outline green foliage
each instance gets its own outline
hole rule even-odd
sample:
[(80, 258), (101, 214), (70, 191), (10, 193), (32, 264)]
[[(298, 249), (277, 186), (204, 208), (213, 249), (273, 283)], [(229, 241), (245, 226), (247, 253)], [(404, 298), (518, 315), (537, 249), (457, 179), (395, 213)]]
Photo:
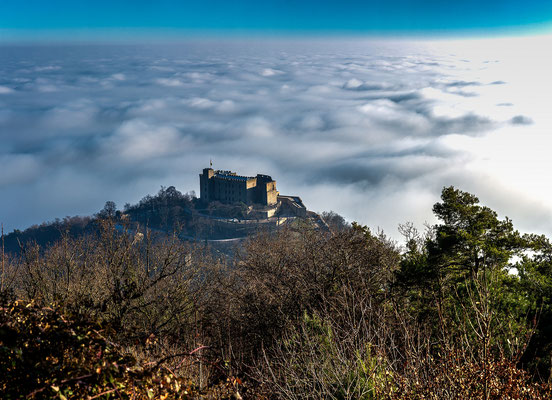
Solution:
[(474, 195), (449, 187), (442, 190), (442, 202), (435, 204), (433, 211), (443, 223), (435, 225), (422, 246), (413, 240), (409, 242), (401, 264), (401, 271), (398, 275), (399, 286), (408, 292), (411, 308), (420, 318), (432, 321), (436, 335), (443, 338), (442, 346), (454, 347), (459, 345), (464, 349), (466, 357), (486, 360), (492, 356), (520, 357), (532, 329), (526, 319), (530, 304), (520, 285), (519, 277), (511, 273), (517, 258), (533, 248), (531, 237), (523, 237), (516, 231), (508, 218), (500, 220), (495, 212), (487, 207), (479, 205), (479, 200)]
[(319, 399), (323, 398), (339, 400), (369, 400), (381, 398), (385, 391), (390, 389), (392, 378), (381, 359), (374, 355), (371, 343), (362, 341), (355, 344), (343, 342), (334, 332), (337, 327), (335, 322), (315, 314), (304, 313), (302, 320), (299, 326), (289, 329), (281, 343), (279, 356), (275, 354), (268, 367), (272, 374), (276, 373), (280, 374), (280, 378), (272, 383), (283, 398), (292, 399)]
[(552, 245), (545, 237), (535, 237), (534, 256), (525, 256), (516, 266), (519, 272), (520, 285), (529, 305), (529, 315), (535, 316), (533, 323), (536, 328), (522, 360), (528, 367), (542, 377), (552, 381)]
[(435, 238), (427, 242), (429, 263), (431, 269), (440, 279), (449, 276), (460, 279), (470, 278), (470, 275), (486, 269), (502, 269), (507, 268), (512, 256), (527, 248), (527, 244), (513, 228), (512, 222), (507, 218), (503, 220), (498, 219), (496, 212), (484, 206), (480, 206), (477, 197), (449, 186), (443, 189), (442, 196), (442, 202), (436, 204), (433, 208), (435, 215), (444, 222), (435, 226)]

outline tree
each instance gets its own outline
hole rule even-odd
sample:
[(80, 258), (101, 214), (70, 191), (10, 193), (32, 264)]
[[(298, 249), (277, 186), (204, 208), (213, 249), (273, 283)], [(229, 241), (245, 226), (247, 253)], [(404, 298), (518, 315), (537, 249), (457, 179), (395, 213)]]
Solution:
[(508, 264), (512, 257), (528, 247), (526, 243), (514, 229), (512, 223), (509, 219), (499, 220), (496, 212), (487, 207), (478, 205), (479, 199), (472, 194), (458, 190), (453, 187), (443, 188), (442, 197), (442, 202), (434, 205), (433, 210), (435, 215), (444, 222), (435, 226), (435, 239), (428, 241), (428, 248), (430, 263), (436, 268), (435, 272), (439, 275), (450, 273), (457, 274), (460, 278), (475, 274), (482, 270), (508, 268)]
[(520, 259), (526, 264), (531, 260), (537, 241), (534, 235), (520, 235), (508, 218), (500, 219), (495, 211), (479, 204), (479, 199), (472, 194), (451, 187), (443, 188), (440, 201), (434, 205), (433, 212), (441, 222), (431, 227), (424, 241), (420, 241), (420, 236), (408, 226), (403, 231), (407, 240), (407, 250), (403, 256), (398, 277), (398, 286), (406, 296), (410, 311), (430, 329), (434, 340), (429, 352), (431, 357), (441, 358), (441, 364), (448, 364), (447, 370), (460, 370), (473, 368), (480, 378), (482, 398), (490, 399), (493, 382), (493, 371), (502, 361), (513, 366), (519, 361), (528, 343), (534, 327), (526, 318), (531, 312), (530, 294), (522, 286), (515, 269), (520, 269)]
[(552, 244), (545, 236), (535, 236), (533, 242), (533, 254), (524, 256), (516, 266), (519, 272), (520, 282), (523, 288), (523, 293), (530, 303), (530, 310), (527, 315), (533, 318), (536, 314), (538, 318), (533, 322), (538, 323), (522, 361), (526, 365), (535, 370), (538, 375), (552, 382)]
[[(508, 218), (499, 219), (496, 212), (485, 206), (480, 205), (478, 197), (450, 186), (443, 189), (440, 202), (434, 205), (433, 211), (442, 222), (432, 227), (432, 232), (426, 240), (425, 246), (420, 248), (415, 241), (411, 241), (403, 258), (399, 279), (410, 291), (413, 301), (417, 304), (430, 303), (422, 316), (433, 319), (443, 338), (459, 337), (466, 357), (482, 360), (490, 358), (490, 351), (510, 357), (518, 357), (526, 343), (527, 325), (524, 317), (529, 303), (520, 295), (519, 277), (511, 273), (515, 264), (516, 256), (521, 256), (533, 247), (529, 236), (521, 236)], [(459, 344), (456, 338), (442, 345), (452, 348)]]
[(103, 209), (97, 215), (101, 218), (114, 218), (116, 215), (117, 211), (117, 207), (115, 202), (111, 201), (106, 201), (106, 202)]
[(333, 211), (328, 212), (324, 211), (320, 215), (322, 219), (329, 227), (333, 231), (340, 231), (350, 229), (351, 225), (346, 221), (344, 217)]

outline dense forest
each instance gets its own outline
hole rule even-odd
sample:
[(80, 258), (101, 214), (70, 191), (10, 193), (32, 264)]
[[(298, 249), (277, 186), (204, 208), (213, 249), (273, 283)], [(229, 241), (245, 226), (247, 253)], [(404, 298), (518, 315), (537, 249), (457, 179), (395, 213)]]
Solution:
[[(57, 240), (24, 242), (18, 252), (3, 252), (0, 297), (0, 391), (2, 399), (325, 399), (552, 399), (552, 243), (544, 236), (518, 233), (510, 219), (500, 219), (495, 211), (480, 204), (476, 196), (448, 186), (432, 209), (440, 222), (421, 231), (408, 222), (399, 228), (405, 239), (401, 245), (358, 224), (348, 224), (336, 213), (324, 213), (330, 229), (324, 232), (308, 224), (296, 224), (249, 237), (227, 255), (212, 251), (204, 242), (182, 241), (179, 236), (147, 228), (161, 223), (176, 229), (175, 220), (191, 227), (194, 197), (166, 190), (120, 212), (110, 203), (93, 219), (79, 222), (83, 227), (79, 232), (61, 229)], [(123, 213), (143, 222), (138, 225), (124, 220)]]

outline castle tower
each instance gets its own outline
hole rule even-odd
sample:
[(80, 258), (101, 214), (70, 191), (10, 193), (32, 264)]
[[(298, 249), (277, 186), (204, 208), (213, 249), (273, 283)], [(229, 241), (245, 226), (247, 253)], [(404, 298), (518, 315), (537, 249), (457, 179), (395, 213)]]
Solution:
[(199, 174), (200, 180), (200, 198), (202, 201), (209, 202), (211, 197), (210, 194), (210, 186), (209, 181), (215, 174), (214, 170), (211, 168), (204, 168), (202, 174)]

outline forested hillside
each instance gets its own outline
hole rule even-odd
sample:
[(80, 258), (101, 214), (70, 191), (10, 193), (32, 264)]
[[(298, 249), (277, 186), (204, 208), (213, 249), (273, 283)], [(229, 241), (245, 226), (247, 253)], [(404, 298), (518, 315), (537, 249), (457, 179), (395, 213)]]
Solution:
[(201, 203), (193, 191), (189, 193), (183, 194), (172, 186), (161, 188), (156, 195), (146, 195), (136, 204), (126, 203), (121, 211), (113, 201), (107, 201), (102, 209), (94, 215), (82, 217), (78, 216), (65, 218), (32, 226), (22, 231), (17, 229), (8, 234), (4, 238), (5, 251), (9, 253), (19, 253), (27, 244), (36, 243), (42, 246), (49, 246), (65, 236), (77, 237), (88, 234), (98, 234), (100, 230), (100, 220), (108, 218), (120, 225), (125, 225), (129, 228), (140, 229), (149, 229), (170, 234), (177, 232), (180, 237), (192, 240), (225, 239), (229, 237), (245, 237), (250, 230), (242, 232), (229, 228), (214, 223), (216, 218), (231, 218), (242, 219), (246, 217), (247, 205), (240, 203), (231, 205), (215, 202), (208, 204)]
[[(440, 222), (420, 232), (411, 223), (400, 226), (406, 242), (399, 244), (358, 224), (347, 225), (336, 213), (325, 214), (332, 228), (325, 232), (304, 223), (249, 237), (229, 256), (211, 252), (205, 243), (184, 242), (177, 236), (146, 229), (148, 224), (167, 224), (184, 217), (194, 208), (194, 198), (164, 189), (158, 195), (119, 211), (109, 203), (93, 221), (94, 229), (82, 228), (83, 235), (64, 232), (48, 246), (30, 242), (17, 254), (3, 254), (0, 296), (0, 391), (2, 399), (176, 399), (180, 398), (249, 399), (552, 399), (552, 245), (546, 237), (519, 233), (509, 219), (501, 219), (473, 195), (448, 186), (433, 209)], [(163, 210), (155, 223), (148, 213), (154, 209)]]

